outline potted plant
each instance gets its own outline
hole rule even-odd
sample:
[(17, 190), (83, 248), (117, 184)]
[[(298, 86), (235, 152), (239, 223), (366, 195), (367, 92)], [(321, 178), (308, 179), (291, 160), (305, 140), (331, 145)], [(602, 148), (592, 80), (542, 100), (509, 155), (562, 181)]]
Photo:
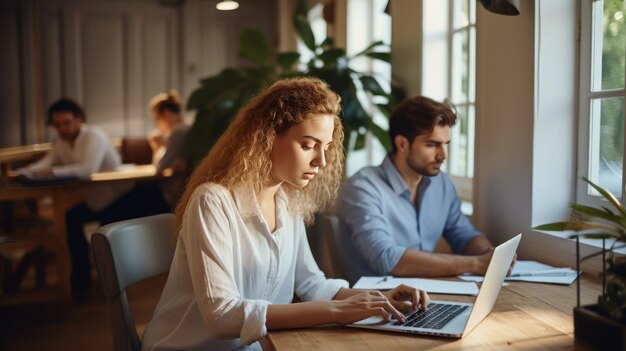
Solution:
[[(615, 254), (614, 249), (625, 247), (626, 237), (626, 209), (613, 194), (583, 176), (583, 180), (601, 194), (608, 204), (599, 208), (574, 203), (570, 204), (573, 213), (570, 220), (542, 225), (534, 228), (538, 230), (557, 231), (575, 231), (569, 238), (576, 238), (579, 244), (578, 238), (603, 239), (603, 247), (601, 251), (582, 258), (577, 256), (577, 264), (592, 257), (602, 255), (603, 259), (602, 275), (603, 279), (603, 290), (596, 305), (577, 306), (574, 311), (575, 337), (603, 350), (610, 349), (626, 350), (626, 257)], [(604, 244), (609, 239), (611, 243), (607, 249)]]
[(357, 150), (364, 147), (367, 133), (371, 133), (388, 149), (390, 145), (386, 131), (374, 122), (371, 113), (365, 109), (356, 93), (362, 92), (376, 102), (373, 106), (387, 116), (395, 105), (405, 97), (404, 90), (392, 82), (390, 91), (385, 91), (373, 75), (351, 69), (348, 64), (351, 59), (361, 56), (365, 56), (390, 63), (390, 55), (388, 46), (380, 41), (373, 43), (356, 55), (348, 57), (344, 49), (336, 47), (332, 38), (328, 37), (320, 42), (315, 38), (307, 17), (309, 10), (306, 0), (300, 0), (292, 18), (294, 27), (298, 36), (313, 55), (309, 61), (300, 63), (300, 54), (296, 52), (276, 53), (259, 30), (245, 29), (240, 35), (239, 55), (251, 62), (251, 66), (224, 69), (217, 75), (203, 79), (200, 86), (191, 95), (186, 106), (187, 110), (196, 110), (196, 118), (188, 134), (184, 152), (193, 165), (203, 157), (226, 128), (239, 109), (252, 97), (276, 80), (287, 77), (304, 76), (314, 76), (326, 81), (330, 86), (342, 99), (342, 120), (346, 137), (344, 143), (345, 150)]

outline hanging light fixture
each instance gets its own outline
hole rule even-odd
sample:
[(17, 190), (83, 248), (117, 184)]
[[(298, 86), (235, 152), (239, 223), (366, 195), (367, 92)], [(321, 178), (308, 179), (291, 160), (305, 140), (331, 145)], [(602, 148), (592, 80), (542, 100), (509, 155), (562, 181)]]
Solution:
[(518, 0), (480, 0), (480, 1), (486, 10), (499, 14), (512, 16), (519, 15), (520, 1)]
[(228, 11), (238, 9), (239, 5), (238, 1), (230, 0), (222, 0), (216, 4), (216, 9), (219, 10), (224, 11)]

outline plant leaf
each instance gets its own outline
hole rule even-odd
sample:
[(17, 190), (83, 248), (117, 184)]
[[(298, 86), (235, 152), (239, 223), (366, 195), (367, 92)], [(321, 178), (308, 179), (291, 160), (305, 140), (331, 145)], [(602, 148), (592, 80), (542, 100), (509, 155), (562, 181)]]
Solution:
[(273, 50), (267, 42), (262, 32), (258, 30), (249, 28), (244, 28), (240, 34), (239, 53), (240, 57), (246, 58), (260, 65), (264, 65), (268, 63), (273, 54)]
[(315, 52), (316, 48), (315, 39), (308, 17), (309, 8), (306, 3), (306, 0), (299, 0), (296, 7), (292, 20), (293, 22), (294, 28), (299, 37), (311, 52)]
[(295, 52), (288, 52), (284, 53), (281, 53), (276, 56), (277, 61), (279, 65), (283, 71), (291, 71), (296, 63), (299, 61), (300, 55), (299, 53)]
[(569, 221), (557, 222), (540, 225), (532, 228), (536, 230), (557, 231), (579, 231), (593, 229), (600, 229), (609, 231), (614, 233), (614, 228), (598, 223), (588, 222), (576, 220), (571, 220)]
[(365, 139), (366, 135), (361, 133), (357, 133), (356, 141), (355, 142), (354, 146), (354, 150), (360, 150), (364, 148), (365, 144)]
[(596, 184), (586, 177), (582, 176), (582, 180), (586, 182), (599, 192), (602, 196), (606, 199), (620, 212), (622, 216), (626, 216), (626, 210), (613, 195), (608, 191)]
[(563, 222), (557, 222), (545, 224), (533, 227), (534, 230), (557, 231), (562, 231), (571, 230), (567, 227), (570, 223), (569, 221), (565, 221)]
[(384, 148), (388, 151), (391, 149), (391, 145), (389, 136), (388, 132), (383, 129), (372, 121), (370, 121), (369, 128), (370, 132), (374, 135)]
[(389, 63), (391, 62), (391, 53), (387, 52), (370, 52), (364, 55), (379, 60)]
[(387, 96), (387, 94), (376, 80), (376, 79), (371, 76), (361, 76), (360, 79), (364, 89), (372, 94), (376, 96)]
[(379, 111), (383, 113), (388, 119), (389, 117), (391, 112), (388, 104), (376, 104), (377, 108), (378, 106)]
[(370, 45), (360, 52), (352, 56), (351, 58), (354, 58), (365, 54), (369, 52), (377, 46), (386, 45), (383, 41), (377, 41), (370, 44)]
[(405, 99), (406, 99), (406, 91), (398, 85), (392, 82), (391, 87), (390, 102), (389, 100), (390, 110), (391, 112), (395, 106)]
[(318, 57), (324, 64), (325, 65), (336, 65), (338, 59), (345, 56), (345, 50), (340, 48), (330, 48), (330, 49), (323, 51)]
[(580, 204), (573, 203), (569, 205), (574, 211), (585, 216), (597, 218), (601, 218), (621, 226), (625, 223), (623, 218), (605, 210), (601, 210), (596, 208)]
[(320, 45), (321, 48), (325, 50), (329, 49), (330, 48), (334, 47), (334, 39), (330, 37), (327, 37)]

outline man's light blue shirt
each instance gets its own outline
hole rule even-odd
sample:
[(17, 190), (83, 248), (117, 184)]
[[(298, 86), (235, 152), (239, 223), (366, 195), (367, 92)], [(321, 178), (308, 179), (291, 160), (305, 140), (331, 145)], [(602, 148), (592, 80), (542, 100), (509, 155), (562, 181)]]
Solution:
[(462, 254), (467, 244), (473, 237), (484, 234), (477, 231), (460, 209), (461, 202), (452, 182), (444, 172), (432, 177), (423, 176), (418, 187), (417, 205), (412, 202), (409, 189), (388, 155), (380, 166), (363, 168), (344, 183), (340, 190), (337, 206), (337, 214), (341, 223), (341, 251), (344, 258), (344, 267), (350, 281), (354, 283), (362, 275), (388, 275), (399, 261), (405, 250), (410, 248), (426, 252), (433, 252), (442, 234), (455, 253)]

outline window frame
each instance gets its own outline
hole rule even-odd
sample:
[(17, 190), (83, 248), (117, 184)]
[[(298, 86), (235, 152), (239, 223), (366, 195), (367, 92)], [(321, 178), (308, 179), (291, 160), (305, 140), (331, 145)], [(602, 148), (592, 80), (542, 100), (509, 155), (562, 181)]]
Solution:
[[(448, 148), (448, 158), (446, 168), (446, 172), (456, 186), (459, 195), (463, 201), (472, 202), (474, 163), (476, 102), (476, 2), (471, 0), (449, 0), (448, 9), (448, 74), (447, 95), (457, 109), (466, 109), (468, 125), (468, 140), (466, 153), (467, 171), (465, 176), (456, 175), (453, 171), (456, 166), (456, 154), (460, 151), (460, 146), (456, 141), (460, 139), (460, 122), (459, 118), (455, 127), (451, 131), (451, 142)], [(466, 101), (454, 101), (454, 91), (456, 87), (454, 83), (454, 62), (456, 51), (454, 47), (455, 35), (462, 35), (467, 32), (468, 42), (468, 61), (461, 63), (466, 66), (468, 74), (468, 86)], [(462, 1), (468, 1), (468, 24), (460, 26), (455, 26), (454, 18), (457, 8), (454, 3), (461, 4)]]
[[(589, 177), (591, 157), (591, 141), (592, 135), (598, 132), (600, 120), (593, 121), (591, 117), (591, 106), (593, 101), (605, 98), (623, 98), (626, 104), (626, 88), (594, 91), (594, 80), (601, 79), (596, 73), (597, 68), (591, 66), (595, 63), (601, 62), (602, 56), (602, 47), (595, 44), (602, 39), (603, 32), (602, 28), (603, 8), (599, 5), (604, 2), (600, 0), (582, 0), (581, 5), (579, 30), (580, 46), (579, 110), (578, 157), (577, 178), (584, 176)], [(604, 206), (607, 202), (599, 195), (589, 194), (589, 186), (581, 181), (576, 181), (576, 202), (597, 207)], [(622, 167), (622, 190), (626, 184), (626, 169)], [(624, 143), (624, 158), (622, 162), (626, 165), (626, 143)], [(626, 199), (624, 192), (620, 202), (624, 203)], [(597, 11), (598, 6), (601, 11)], [(626, 111), (624, 117), (626, 121)]]

